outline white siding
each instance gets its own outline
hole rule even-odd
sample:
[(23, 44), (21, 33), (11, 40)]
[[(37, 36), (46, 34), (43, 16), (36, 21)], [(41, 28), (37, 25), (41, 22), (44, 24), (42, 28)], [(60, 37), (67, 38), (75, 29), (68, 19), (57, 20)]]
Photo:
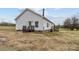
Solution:
[[(26, 25), (26, 28), (29, 24), (29, 21), (32, 21), (32, 25), (36, 26), (35, 25), (35, 21), (38, 21), (39, 23), (38, 28), (35, 27), (35, 30), (47, 30), (51, 28), (51, 23), (47, 21), (35, 14), (29, 11), (26, 12), (20, 17), (16, 20), (16, 30), (22, 30), (22, 27)], [(48, 28), (47, 27), (47, 23), (49, 23), (50, 24)]]
[[(51, 29), (52, 26), (55, 26), (53, 24), (45, 20), (44, 19), (43, 27), (44, 25), (44, 30), (47, 30)], [(49, 26), (47, 28), (47, 24), (48, 22)]]

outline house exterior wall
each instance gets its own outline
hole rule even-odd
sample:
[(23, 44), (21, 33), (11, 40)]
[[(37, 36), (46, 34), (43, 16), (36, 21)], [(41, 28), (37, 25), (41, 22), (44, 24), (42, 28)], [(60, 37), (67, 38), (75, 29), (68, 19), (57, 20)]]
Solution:
[[(52, 25), (54, 28), (54, 24), (51, 23), (45, 20), (43, 20), (44, 23), (43, 24), (44, 30), (48, 30), (51, 29)], [(47, 24), (48, 22), (48, 26), (47, 28)]]
[[(23, 25), (24, 26), (28, 27), (29, 25), (29, 21), (31, 21), (33, 26), (35, 26), (35, 21), (38, 21), (39, 22), (38, 27), (35, 27), (35, 30), (39, 31), (37, 30), (49, 30), (51, 27), (52, 26), (50, 22), (49, 22), (37, 15), (29, 11), (26, 12), (16, 20), (16, 30), (22, 30)], [(47, 23), (49, 23), (49, 27), (47, 27)]]

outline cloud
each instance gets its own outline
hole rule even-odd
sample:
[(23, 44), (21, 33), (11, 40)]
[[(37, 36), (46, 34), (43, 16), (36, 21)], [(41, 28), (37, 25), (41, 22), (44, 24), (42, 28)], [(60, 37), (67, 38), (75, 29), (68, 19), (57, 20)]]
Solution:
[(56, 24), (54, 25), (59, 25), (57, 24), (63, 25), (63, 23), (68, 16), (55, 16), (57, 17), (48, 16), (47, 18), (50, 20)]
[[(44, 8), (28, 8), (36, 12), (37, 13), (41, 14), (42, 16), (42, 9)], [(45, 16), (49, 14), (45, 9)], [(20, 10), (24, 10), (26, 8), (17, 8)]]
[(42, 12), (42, 8), (29, 8), (32, 10), (36, 12), (37, 13), (41, 14)]
[(63, 8), (53, 8), (54, 12), (55, 11), (62, 9)]
[(16, 8), (20, 11), (26, 10), (25, 9), (25, 8)]
[(0, 15), (0, 22), (6, 22), (11, 23), (15, 23), (15, 19), (16, 15)]
[(43, 8), (30, 8), (31, 10), (38, 11), (42, 9)]
[[(42, 16), (43, 8), (33, 8), (30, 10), (32, 10), (40, 14), (40, 16), (41, 14)], [(45, 16), (46, 18), (49, 14), (47, 10), (45, 8)]]

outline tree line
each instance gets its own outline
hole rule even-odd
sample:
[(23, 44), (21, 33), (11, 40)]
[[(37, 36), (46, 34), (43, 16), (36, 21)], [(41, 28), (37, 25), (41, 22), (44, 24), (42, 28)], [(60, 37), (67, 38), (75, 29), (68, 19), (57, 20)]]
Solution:
[(0, 26), (15, 26), (15, 24), (6, 22), (2, 22), (1, 21)]
[(75, 16), (70, 18), (65, 19), (63, 27), (66, 28), (70, 29), (71, 30), (75, 30), (73, 29), (79, 30), (79, 18), (78, 18)]

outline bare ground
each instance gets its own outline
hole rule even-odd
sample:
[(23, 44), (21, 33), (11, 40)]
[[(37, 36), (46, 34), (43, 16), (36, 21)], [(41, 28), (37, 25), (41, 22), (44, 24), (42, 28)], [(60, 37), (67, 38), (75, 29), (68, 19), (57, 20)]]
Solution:
[(70, 31), (60, 30), (60, 32), (29, 32), (31, 33), (27, 32), (28, 33), (16, 32), (17, 31), (13, 30), (13, 28), (11, 29), (10, 27), (6, 29), (6, 27), (3, 28), (3, 30), (1, 26), (0, 29), (1, 27), (0, 34), (0, 38), (5, 38), (5, 41), (1, 41), (0, 39), (0, 50), (3, 51), (1, 50), (6, 51), (78, 51), (79, 49), (79, 31)]

